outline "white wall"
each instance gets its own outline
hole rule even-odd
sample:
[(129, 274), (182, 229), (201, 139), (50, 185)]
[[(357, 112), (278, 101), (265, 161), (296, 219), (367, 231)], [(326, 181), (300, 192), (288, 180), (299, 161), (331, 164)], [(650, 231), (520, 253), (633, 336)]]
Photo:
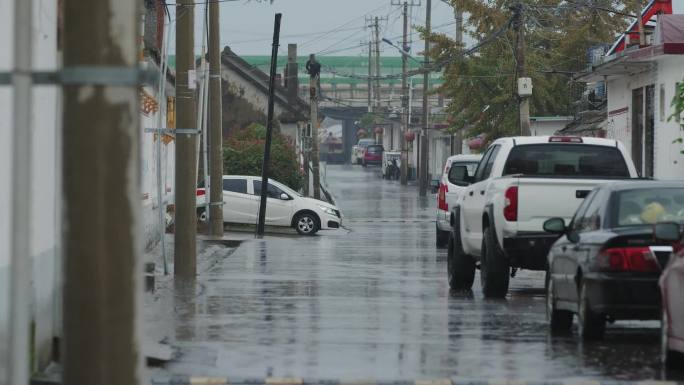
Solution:
[[(674, 122), (667, 122), (667, 118), (672, 114), (671, 101), (674, 95), (676, 82), (682, 82), (684, 78), (681, 69), (684, 65), (684, 56), (678, 55), (667, 55), (658, 59), (653, 71), (629, 77), (624, 77), (613, 80), (607, 81), (608, 99), (608, 118), (606, 127), (607, 137), (617, 139), (623, 142), (630, 154), (632, 149), (632, 90), (649, 85), (655, 85), (655, 95), (654, 170), (655, 179), (674, 180), (684, 180), (684, 156), (679, 152), (684, 149), (681, 144), (673, 143), (675, 139), (684, 136), (679, 126)], [(661, 85), (664, 92), (663, 107), (661, 112)]]
[(531, 132), (533, 136), (549, 136), (553, 135), (558, 131), (562, 129), (572, 120), (572, 116), (566, 119), (561, 118), (552, 120), (540, 119), (536, 119), (532, 116), (530, 124)]
[[(146, 128), (156, 128), (158, 124), (158, 116), (162, 115), (162, 127), (166, 127), (167, 123), (166, 116), (166, 99), (174, 93), (172, 84), (166, 83), (166, 95), (160, 100), (157, 87), (145, 86), (144, 88), (147, 93), (155, 98), (160, 107), (157, 112), (141, 113), (141, 181), (142, 217), (143, 244), (148, 251), (157, 245), (161, 237), (159, 221), (157, 187), (157, 144), (154, 134), (144, 132)], [(174, 199), (175, 175), (175, 140), (165, 144), (162, 140), (161, 153), (162, 199), (167, 203), (173, 203)], [(152, 67), (157, 70), (157, 67)]]
[[(59, 238), (61, 231), (61, 222), (58, 218), (60, 207), (58, 194), (61, 190), (60, 165), (61, 154), (57, 152), (57, 144), (62, 142), (59, 136), (59, 89), (55, 86), (37, 86), (33, 88), (32, 139), (32, 189), (24, 195), (31, 201), (31, 246), (32, 262), (31, 300), (30, 307), (32, 320), (35, 324), (34, 368), (44, 366), (50, 358), (52, 336), (60, 333), (59, 321), (61, 280), (59, 249)], [(0, 180), (7, 181), (0, 186), (0, 357), (6, 357), (8, 331), (9, 293), (9, 270), (11, 230), (12, 160), (12, 121), (13, 117), (12, 90), (10, 86), (0, 85)], [(54, 70), (58, 67), (56, 40), (56, 0), (35, 0), (33, 6), (33, 70)], [(0, 5), (0, 47), (4, 47), (4, 54), (0, 56), (0, 71), (10, 71), (13, 65), (13, 3), (4, 0)], [(0, 382), (4, 382), (6, 373), (4, 358), (0, 364)]]
[[(654, 150), (655, 158), (655, 178), (667, 180), (684, 180), (684, 156), (680, 151), (684, 150), (684, 145), (672, 142), (678, 138), (683, 137), (684, 133), (674, 121), (668, 123), (667, 118), (673, 113), (671, 102), (674, 96), (676, 83), (684, 81), (684, 55), (669, 55), (658, 61), (658, 72), (655, 84), (655, 146)], [(661, 85), (664, 92), (663, 106), (661, 114)]]
[(607, 92), (608, 96), (607, 105), (608, 116), (606, 125), (607, 137), (616, 139), (622, 142), (631, 156), (632, 142), (632, 113), (633, 109), (632, 104), (632, 90), (655, 83), (656, 71), (625, 77), (621, 77), (607, 82)]

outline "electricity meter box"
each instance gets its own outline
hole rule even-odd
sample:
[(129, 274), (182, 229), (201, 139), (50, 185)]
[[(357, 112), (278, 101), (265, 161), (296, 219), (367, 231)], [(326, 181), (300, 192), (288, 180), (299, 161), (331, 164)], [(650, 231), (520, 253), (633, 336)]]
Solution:
[(522, 78), (518, 78), (518, 95), (522, 97), (528, 97), (532, 95), (532, 79), (528, 77), (524, 77)]

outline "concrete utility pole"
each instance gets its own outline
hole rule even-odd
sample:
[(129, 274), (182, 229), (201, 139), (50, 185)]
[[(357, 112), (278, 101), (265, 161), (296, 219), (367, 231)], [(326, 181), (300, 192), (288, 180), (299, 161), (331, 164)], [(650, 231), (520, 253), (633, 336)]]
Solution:
[(219, 237), (223, 236), (224, 229), (223, 224), (223, 190), (222, 186), (223, 166), (222, 145), (223, 141), (222, 128), (222, 94), (220, 38), (219, 5), (215, 0), (209, 4), (209, 47), (210, 77), (209, 81), (210, 103), (209, 115), (210, 123), (210, 172), (211, 176), (210, 191), (210, 234)]
[[(177, 131), (176, 136), (176, 163), (175, 168), (176, 178), (174, 266), (174, 276), (183, 279), (194, 279), (196, 275), (196, 184), (197, 180), (196, 169), (197, 135), (195, 103), (195, 91), (194, 78), (190, 76), (190, 71), (194, 71), (194, 5), (193, 0), (179, 0), (176, 9), (176, 49), (177, 53), (176, 94)], [(182, 130), (188, 130), (181, 134)]]
[(372, 78), (373, 69), (372, 58), (372, 41), (369, 41), (368, 44), (368, 97), (368, 112), (373, 112), (372, 97), (373, 94), (372, 89), (373, 85)]
[(380, 49), (379, 26), (379, 18), (376, 16), (374, 19), (374, 26), (375, 48), (375, 85), (376, 89), (375, 94), (375, 111), (379, 111), (380, 107), (381, 99), (381, 87), (380, 78), (381, 74), (380, 65)]
[(426, 7), (426, 25), (425, 25), (427, 36), (425, 40), (424, 72), (423, 93), (423, 129), (421, 133), (420, 144), (420, 170), (419, 195), (422, 197), (427, 195), (427, 190), (429, 182), (428, 167), (428, 130), (429, 108), (428, 99), (430, 66), (429, 51), (430, 47), (429, 40), (429, 36), (431, 32), (431, 0), (427, 0)]
[[(516, 71), (518, 79), (527, 77), (525, 62), (526, 58), (526, 49), (524, 32), (525, 30), (524, 10), (523, 5), (519, 0), (516, 4), (515, 8), (516, 52)], [(525, 96), (520, 96), (519, 107), (520, 133), (524, 136), (531, 136), (529, 109), (529, 97)]]
[(14, 116), (13, 121), (12, 143), (13, 147), (12, 156), (13, 161), (11, 185), (12, 189), (10, 263), (10, 275), (9, 344), (7, 354), (7, 384), (29, 384), (29, 352), (31, 285), (31, 207), (32, 203), (31, 194), (32, 154), (31, 150), (32, 132), (31, 118), (32, 100), (32, 0), (14, 0), (14, 70), (12, 75)]
[(64, 72), (72, 74), (63, 86), (63, 182), (65, 226), (64, 241), (64, 354), (62, 383), (74, 385), (98, 384), (103, 385), (142, 384), (142, 357), (138, 349), (140, 344), (139, 317), (142, 276), (142, 246), (139, 240), (138, 221), (141, 205), (139, 180), (140, 176), (140, 111), (138, 102), (139, 4), (138, 0), (65, 0), (64, 8)]
[(319, 146), (319, 136), (318, 134), (319, 130), (318, 117), (318, 98), (319, 88), (318, 90), (319, 75), (310, 77), (310, 111), (311, 133), (311, 158), (313, 178), (313, 197), (316, 199), (320, 199), (320, 169)]
[[(402, 122), (403, 130), (402, 135), (400, 135), (401, 153), (401, 171), (400, 180), (402, 185), (407, 185), (408, 179), (408, 150), (405, 137), (409, 130), (408, 107), (409, 96), (408, 93), (408, 84), (407, 80), (408, 76), (408, 58), (406, 54), (402, 54)], [(404, 52), (408, 52), (408, 4), (405, 0), (403, 4), (403, 33), (402, 48)]]
[[(456, 33), (455, 37), (455, 41), (462, 51), (463, 37), (463, 11), (458, 5), (454, 4), (454, 12)], [(460, 154), (462, 153), (463, 139), (463, 129), (458, 129), (452, 142), (453, 146), (451, 153), (453, 155)]]

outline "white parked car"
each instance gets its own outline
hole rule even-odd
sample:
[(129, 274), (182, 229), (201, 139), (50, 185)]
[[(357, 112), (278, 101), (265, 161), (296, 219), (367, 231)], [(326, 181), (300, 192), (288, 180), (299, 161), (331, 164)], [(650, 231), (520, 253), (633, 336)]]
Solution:
[[(276, 226), (292, 227), (301, 235), (314, 235), (318, 230), (339, 229), (342, 223), (341, 213), (337, 207), (321, 200), (305, 197), (281, 183), (269, 179), (267, 194), (267, 201), (265, 225)], [(223, 176), (223, 220), (227, 223), (250, 224), (257, 224), (260, 201), (261, 187), (261, 177), (255, 176), (230, 176)], [(206, 219), (205, 211), (206, 193), (204, 188), (197, 188), (197, 196), (198, 214), (200, 219)]]
[[(452, 228), (450, 222), (450, 208), (456, 204), (460, 196), (465, 190), (468, 184), (458, 181), (464, 179), (463, 176), (455, 175), (450, 174), (453, 165), (464, 166), (470, 177), (474, 176), (477, 166), (482, 157), (479, 153), (472, 155), (457, 155), (451, 156), (446, 160), (440, 181), (437, 198), (438, 202), (436, 224), (436, 247), (446, 247)], [(454, 173), (465, 169), (454, 169)]]

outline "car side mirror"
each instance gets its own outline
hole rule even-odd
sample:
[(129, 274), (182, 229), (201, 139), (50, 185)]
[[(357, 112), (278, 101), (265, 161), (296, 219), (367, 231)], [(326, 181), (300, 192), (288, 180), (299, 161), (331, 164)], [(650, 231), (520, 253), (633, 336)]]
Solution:
[(456, 185), (461, 186), (469, 186), (473, 181), (473, 177), (469, 176), (468, 171), (466, 166), (458, 165), (454, 165), (449, 169), (448, 178), (449, 182)]
[(579, 243), (580, 241), (580, 237), (579, 233), (573, 230), (571, 230), (567, 232), (566, 236), (569, 241), (573, 243)]
[(680, 240), (681, 236), (681, 233), (679, 224), (674, 222), (661, 222), (654, 225), (654, 235), (655, 239), (661, 241), (674, 242)]
[(563, 218), (551, 218), (547, 220), (543, 223), (543, 227), (544, 231), (553, 234), (564, 234), (567, 229)]
[(289, 195), (285, 193), (281, 193), (280, 198), (282, 200), (290, 200), (290, 196)]

